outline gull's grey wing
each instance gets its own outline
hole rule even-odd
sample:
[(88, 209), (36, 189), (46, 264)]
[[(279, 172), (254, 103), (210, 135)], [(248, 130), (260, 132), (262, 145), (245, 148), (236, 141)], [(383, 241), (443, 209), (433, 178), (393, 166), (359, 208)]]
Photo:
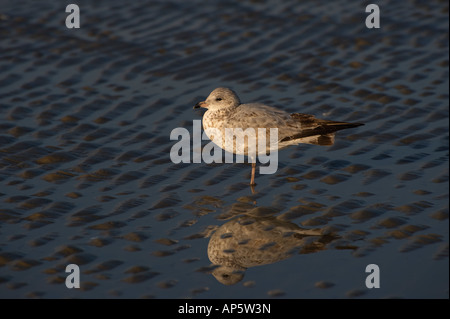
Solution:
[(322, 142), (319, 138), (315, 144), (324, 145), (331, 145), (332, 143), (328, 137), (335, 132), (341, 130), (360, 126), (365, 124), (359, 123), (353, 123), (334, 121), (324, 120), (316, 118), (312, 115), (300, 113), (294, 113), (290, 115), (290, 116), (293, 121), (299, 124), (300, 130), (292, 134), (285, 136), (280, 139), (280, 142), (286, 142), (309, 137), (316, 136), (323, 137)]
[(244, 129), (249, 128), (273, 128), (277, 127), (279, 128), (285, 126), (290, 119), (289, 113), (279, 109), (273, 107), (258, 103), (250, 103), (248, 104), (242, 104), (238, 106), (228, 120), (228, 125), (233, 125), (229, 127), (239, 127)]
[(318, 119), (312, 115), (300, 113), (296, 113), (290, 114), (282, 110), (262, 104), (254, 103), (249, 104), (243, 104), (239, 106), (227, 124), (231, 127), (239, 127), (245, 130), (247, 128), (278, 128), (278, 136), (280, 142), (286, 142), (298, 139), (314, 136), (326, 136), (340, 130), (364, 125), (360, 123), (351, 123)]

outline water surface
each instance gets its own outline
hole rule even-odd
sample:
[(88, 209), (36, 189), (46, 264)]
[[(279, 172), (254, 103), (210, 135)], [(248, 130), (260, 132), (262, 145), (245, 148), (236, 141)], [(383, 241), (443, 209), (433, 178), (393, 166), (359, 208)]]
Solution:
[[(66, 29), (64, 4), (53, 1), (3, 1), (0, 21), (0, 298), (448, 298), (448, 77), (448, 2), (380, 1), (381, 29), (365, 28), (365, 5), (344, 1), (325, 2), (309, 1), (248, 1), (231, 4), (167, 1), (77, 1), (81, 11), (81, 29)], [(300, 145), (279, 153), (279, 169), (274, 175), (258, 175), (255, 195), (248, 185), (251, 167), (247, 164), (173, 164), (170, 159), (170, 131), (177, 126), (192, 130), (192, 119), (200, 119), (202, 114), (191, 109), (217, 86), (229, 86), (237, 92), (243, 102), (257, 101), (280, 107), (288, 111), (314, 114), (319, 118), (366, 123), (364, 127), (338, 132), (334, 146)], [(242, 252), (250, 258), (235, 258), (237, 279), (226, 285), (214, 277), (221, 265), (207, 257), (209, 245), (218, 245), (218, 252), (226, 261)], [(65, 267), (73, 262), (81, 267), (81, 289), (67, 289)], [(367, 264), (378, 264), (381, 275), (381, 289), (367, 289), (365, 284)], [(237, 238), (232, 248), (223, 244)], [(307, 237), (299, 235), (299, 230), (311, 232)]]

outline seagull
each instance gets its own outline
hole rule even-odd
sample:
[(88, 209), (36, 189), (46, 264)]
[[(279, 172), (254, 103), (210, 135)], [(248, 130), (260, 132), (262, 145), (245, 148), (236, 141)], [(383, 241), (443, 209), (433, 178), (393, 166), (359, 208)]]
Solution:
[[(251, 156), (252, 168), (250, 186), (255, 186), (255, 176), (256, 160), (247, 139), (245, 145), (236, 145), (236, 139), (233, 140), (233, 145), (225, 144), (226, 129), (234, 129), (238, 128), (242, 130), (252, 129), (259, 133), (258, 127), (266, 129), (266, 138), (261, 142), (262, 135), (256, 137), (258, 143), (265, 143), (264, 152), (272, 151), (268, 145), (270, 128), (276, 128), (278, 132), (276, 150), (282, 149), (291, 145), (297, 145), (301, 143), (329, 146), (333, 145), (335, 132), (341, 130), (365, 125), (361, 123), (352, 123), (319, 119), (310, 114), (296, 113), (290, 114), (280, 109), (260, 103), (250, 103), (242, 104), (237, 94), (229, 88), (220, 87), (213, 90), (205, 100), (197, 103), (193, 109), (206, 108), (202, 121), (203, 128), (209, 139), (223, 149), (232, 153)], [(215, 136), (210, 132), (216, 132)]]
[(247, 269), (252, 267), (275, 263), (288, 258), (297, 253), (311, 253), (326, 249), (326, 245), (339, 237), (333, 234), (326, 234), (323, 229), (304, 229), (291, 222), (282, 219), (276, 216), (254, 216), (250, 213), (246, 213), (223, 224), (211, 236), (207, 250), (208, 258), (216, 267), (211, 273), (221, 284), (232, 285), (242, 280)]

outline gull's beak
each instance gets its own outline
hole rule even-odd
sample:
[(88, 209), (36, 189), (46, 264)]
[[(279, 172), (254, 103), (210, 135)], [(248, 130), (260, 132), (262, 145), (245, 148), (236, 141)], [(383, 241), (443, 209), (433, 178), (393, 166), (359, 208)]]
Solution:
[(207, 105), (205, 101), (201, 101), (203, 102), (199, 102), (192, 108), (196, 109), (201, 107), (206, 108), (207, 108)]

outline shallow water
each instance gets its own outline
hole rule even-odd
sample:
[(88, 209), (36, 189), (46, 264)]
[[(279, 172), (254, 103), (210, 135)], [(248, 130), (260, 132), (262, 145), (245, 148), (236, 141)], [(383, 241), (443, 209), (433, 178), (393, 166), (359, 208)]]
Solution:
[[(366, 29), (364, 6), (345, 1), (324, 2), (310, 1), (250, 1), (229, 5), (171, 2), (76, 1), (81, 10), (81, 29), (65, 28), (65, 6), (54, 1), (5, 1), (0, 18), (0, 298), (448, 298), (448, 100), (448, 2), (380, 1), (381, 29)], [(332, 147), (302, 145), (279, 152), (279, 170), (273, 175), (256, 175), (256, 194), (249, 188), (250, 164), (172, 164), (168, 153), (175, 142), (168, 139), (174, 127), (192, 128), (192, 120), (201, 118), (202, 113), (191, 108), (217, 86), (232, 86), (243, 102), (258, 101), (327, 119), (366, 123), (363, 127), (339, 132)], [(215, 247), (222, 263), (230, 262), (230, 255), (238, 266), (228, 286), (213, 277), (221, 267), (208, 258), (208, 245)], [(81, 267), (81, 289), (67, 289), (65, 267), (73, 262)], [(380, 289), (366, 287), (366, 265), (377, 264), (380, 269)], [(314, 232), (308, 236), (298, 235), (302, 231)]]

